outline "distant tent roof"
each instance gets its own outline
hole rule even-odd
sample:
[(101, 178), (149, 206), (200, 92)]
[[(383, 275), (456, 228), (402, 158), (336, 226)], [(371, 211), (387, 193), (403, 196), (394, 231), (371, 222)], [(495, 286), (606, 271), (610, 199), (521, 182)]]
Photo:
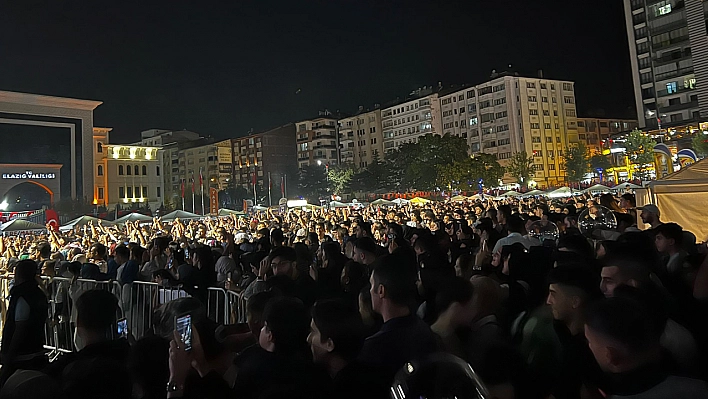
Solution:
[[(552, 198), (557, 197), (568, 197), (572, 195), (573, 194), (572, 190), (568, 187), (562, 187), (555, 190), (551, 191), (546, 194), (547, 195)], [(576, 192), (578, 192), (579, 193), (580, 192), (576, 190)]]
[(72, 220), (67, 223), (59, 228), (60, 231), (67, 231), (72, 229), (75, 227), (81, 227), (90, 223), (88, 222), (93, 222), (94, 224), (98, 224), (99, 219), (103, 225), (112, 225), (115, 223), (108, 221), (91, 216), (85, 215)]
[(609, 192), (612, 188), (605, 186), (601, 184), (596, 184), (583, 190), (581, 191), (585, 193), (605, 192)]
[(330, 208), (342, 208), (350, 206), (346, 204), (338, 201), (331, 201), (329, 204)]
[(449, 199), (452, 201), (459, 202), (468, 200), (468, 197), (466, 197), (462, 195), (458, 195), (451, 198)]
[(511, 190), (512, 191), (507, 191), (507, 192), (500, 195), (500, 197), (506, 198), (511, 197), (520, 196), (521, 194), (521, 193)]
[(411, 201), (409, 201), (405, 199), (401, 198), (398, 198), (392, 201), (392, 202), (398, 205), (405, 204), (406, 204)]
[(639, 189), (643, 187), (632, 183), (621, 183), (611, 189), (614, 190), (614, 191), (624, 189)]
[(378, 199), (374, 201), (369, 205), (378, 206), (388, 206), (397, 204), (393, 201), (391, 201), (384, 199)]
[(232, 209), (221, 208), (220, 210), (219, 208), (217, 215), (220, 216), (225, 216), (236, 215), (241, 216), (245, 215), (245, 213), (241, 211), (231, 210)]
[(431, 200), (419, 197), (416, 197), (412, 199), (411, 198), (410, 203), (418, 205), (423, 204), (425, 204), (431, 202)]
[(5, 232), (27, 231), (30, 230), (41, 230), (45, 229), (45, 226), (22, 219), (15, 219), (0, 225), (0, 231)]
[(177, 218), (185, 220), (192, 219), (197, 219), (202, 218), (202, 216), (192, 213), (181, 210), (176, 210), (161, 217), (161, 221), (173, 221)]
[(544, 191), (535, 189), (535, 190), (530, 191), (522, 194), (522, 196), (534, 196), (547, 194)]
[(139, 212), (133, 212), (128, 214), (127, 214), (115, 220), (113, 223), (118, 224), (123, 224), (127, 222), (132, 222), (136, 221), (143, 222), (150, 222), (153, 220), (152, 217), (138, 213)]

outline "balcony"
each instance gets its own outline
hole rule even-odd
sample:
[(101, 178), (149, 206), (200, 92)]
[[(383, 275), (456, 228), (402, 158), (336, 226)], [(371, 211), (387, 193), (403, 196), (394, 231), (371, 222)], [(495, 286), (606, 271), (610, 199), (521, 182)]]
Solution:
[(682, 68), (677, 70), (655, 75), (655, 81), (659, 81), (669, 79), (680, 76), (691, 74), (694, 72), (693, 67), (685, 67), (687, 68)]
[(683, 93), (696, 90), (694, 89), (696, 88), (684, 87), (678, 87), (677, 89), (670, 92), (667, 90), (661, 90), (657, 91), (657, 96), (660, 97), (677, 94)]
[(320, 144), (322, 145), (317, 145), (313, 146), (313, 149), (335, 149), (337, 148), (336, 144)]
[(690, 102), (671, 105), (660, 107), (660, 111), (663, 113), (671, 112), (676, 111), (683, 110), (691, 108), (697, 108), (698, 106), (698, 101), (688, 101)]
[(316, 134), (314, 137), (314, 139), (335, 139), (337, 138), (336, 134)]
[(689, 40), (689, 35), (685, 35), (685, 36), (678, 37), (676, 38), (672, 38), (661, 42), (653, 44), (653, 49), (656, 50), (667, 47), (685, 42)]
[(631, 0), (631, 8), (632, 10), (636, 10), (644, 7), (644, 1), (642, 0)]
[(670, 53), (665, 54), (660, 57), (654, 57), (653, 60), (655, 64), (661, 64), (683, 60), (691, 57), (691, 48), (687, 48), (682, 51), (674, 51)]

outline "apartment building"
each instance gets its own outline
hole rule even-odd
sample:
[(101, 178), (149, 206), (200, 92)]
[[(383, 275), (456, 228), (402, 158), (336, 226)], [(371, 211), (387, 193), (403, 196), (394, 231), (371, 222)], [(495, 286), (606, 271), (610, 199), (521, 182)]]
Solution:
[(638, 121), (641, 128), (656, 129), (660, 125), (665, 128), (701, 122), (701, 116), (708, 117), (708, 40), (705, 19), (708, 4), (701, 0), (624, 0), (624, 5)]
[(339, 150), (340, 163), (345, 163), (353, 165), (360, 168), (364, 168), (371, 164), (375, 158), (383, 159), (383, 142), (382, 113), (380, 109), (375, 109), (371, 111), (364, 111), (363, 107), (359, 107), (357, 114), (351, 117), (338, 120), (338, 128)]
[(290, 123), (264, 132), (240, 138), (232, 139), (233, 159), (233, 174), (234, 182), (250, 191), (253, 191), (253, 181), (255, 176), (257, 192), (265, 196), (270, 185), (272, 193), (272, 199), (275, 205), (282, 194), (286, 192), (288, 181), (294, 186), (297, 181), (297, 154), (295, 124)]
[[(540, 187), (558, 185), (566, 179), (562, 166), (562, 154), (569, 144), (578, 142), (578, 131), (573, 82), (495, 74), (490, 81), (448, 93), (440, 93), (441, 132), (467, 138), (470, 154), (483, 152), (495, 155), (502, 165), (506, 165), (514, 153), (524, 151), (533, 157), (535, 170), (534, 180)], [(506, 175), (503, 181), (512, 183), (516, 178)]]
[(405, 143), (416, 143), (424, 134), (442, 134), (442, 128), (440, 114), (440, 103), (437, 92), (433, 92), (432, 88), (424, 87), (413, 92), (408, 99), (382, 109), (381, 113), (383, 133), (383, 151), (391, 152)]
[(603, 147), (608, 141), (611, 135), (631, 131), (638, 127), (638, 120), (619, 119), (593, 118), (579, 117), (577, 120), (579, 142), (583, 142), (591, 155), (601, 153)]
[(339, 150), (337, 130), (337, 122), (340, 117), (327, 111), (322, 111), (318, 117), (312, 119), (300, 121), (295, 124), (296, 128), (296, 136), (297, 158), (298, 168), (316, 165), (326, 167), (338, 164), (339, 156)]

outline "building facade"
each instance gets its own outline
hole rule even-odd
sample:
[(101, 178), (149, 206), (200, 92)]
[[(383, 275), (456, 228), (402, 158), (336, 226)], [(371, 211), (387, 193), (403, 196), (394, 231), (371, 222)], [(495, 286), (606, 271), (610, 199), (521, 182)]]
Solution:
[(111, 208), (116, 206), (129, 207), (133, 204), (137, 203), (144, 207), (147, 202), (152, 210), (157, 209), (162, 205), (164, 199), (162, 169), (162, 153), (158, 147), (110, 144), (102, 144), (101, 161), (96, 165), (95, 190), (96, 195), (94, 203)]
[(209, 213), (209, 188), (223, 189), (228, 185), (233, 173), (232, 154), (232, 143), (230, 139), (217, 142), (191, 146), (194, 142), (184, 143), (181, 147), (178, 142), (177, 156), (178, 174), (172, 177), (176, 182), (177, 189), (173, 191), (172, 196), (178, 208), (181, 208), (180, 202), (185, 202), (184, 210), (202, 213), (202, 206), (205, 213)]
[(339, 150), (337, 130), (337, 125), (338, 117), (328, 112), (322, 112), (320, 116), (313, 119), (300, 121), (295, 124), (296, 128), (296, 139), (298, 168), (302, 169), (303, 167), (316, 165), (324, 167), (334, 166), (338, 164), (339, 156)]
[(421, 136), (428, 134), (442, 134), (442, 128), (440, 114), (440, 102), (437, 93), (432, 93), (432, 89), (423, 88), (414, 92), (412, 98), (385, 108), (381, 111), (383, 134), (383, 151), (388, 152), (393, 151), (405, 143), (417, 143)]
[(380, 109), (375, 109), (372, 111), (365, 111), (360, 107), (358, 113), (354, 116), (342, 119), (338, 121), (339, 154), (341, 164), (350, 164), (360, 168), (365, 168), (377, 158), (380, 160), (383, 159), (383, 142), (382, 113)]
[(624, 5), (638, 121), (641, 128), (655, 129), (661, 125), (665, 127), (683, 125), (700, 122), (701, 115), (708, 116), (708, 83), (701, 88), (701, 82), (708, 82), (708, 39), (706, 35), (705, 15), (708, 5), (701, 0), (624, 0)]
[(603, 147), (609, 148), (609, 140), (611, 135), (632, 131), (638, 127), (638, 120), (619, 119), (593, 118), (580, 117), (577, 119), (578, 133), (578, 139), (586, 145), (590, 155), (601, 154)]
[(234, 183), (253, 193), (253, 184), (255, 180), (255, 194), (265, 199), (264, 203), (277, 204), (277, 200), (287, 191), (288, 180), (295, 186), (297, 181), (297, 172), (298, 168), (295, 124), (291, 123), (268, 131), (232, 140), (233, 150), (233, 172)]
[[(502, 165), (506, 165), (514, 153), (524, 151), (533, 158), (535, 171), (533, 178), (540, 187), (557, 185), (566, 179), (562, 166), (562, 154), (569, 145), (578, 141), (577, 118), (573, 82), (514, 76), (501, 76), (484, 83), (439, 96), (442, 124), (442, 132), (466, 138), (472, 155), (481, 152), (495, 155)], [(503, 181), (512, 183), (516, 178), (506, 175)]]

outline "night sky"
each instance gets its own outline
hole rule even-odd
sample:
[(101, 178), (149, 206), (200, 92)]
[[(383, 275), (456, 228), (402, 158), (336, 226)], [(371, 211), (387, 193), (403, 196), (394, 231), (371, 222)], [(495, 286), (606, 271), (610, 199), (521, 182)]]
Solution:
[(152, 128), (187, 129), (218, 138), (244, 136), (251, 128), (256, 132), (312, 116), (323, 109), (353, 113), (360, 104), (370, 109), (375, 103), (384, 104), (425, 85), (477, 84), (487, 80), (492, 69), (505, 70), (508, 64), (522, 75), (535, 75), (541, 68), (546, 78), (574, 80), (580, 116), (602, 111), (610, 117), (632, 116), (634, 105), (622, 0), (573, 1), (563, 0), (536, 0), (388, 1), (384, 0), (274, 1), (144, 1), (24, 0), (3, 2), (0, 8), (0, 89), (104, 101), (95, 112), (95, 126), (114, 127), (112, 142), (136, 141), (141, 130)]

